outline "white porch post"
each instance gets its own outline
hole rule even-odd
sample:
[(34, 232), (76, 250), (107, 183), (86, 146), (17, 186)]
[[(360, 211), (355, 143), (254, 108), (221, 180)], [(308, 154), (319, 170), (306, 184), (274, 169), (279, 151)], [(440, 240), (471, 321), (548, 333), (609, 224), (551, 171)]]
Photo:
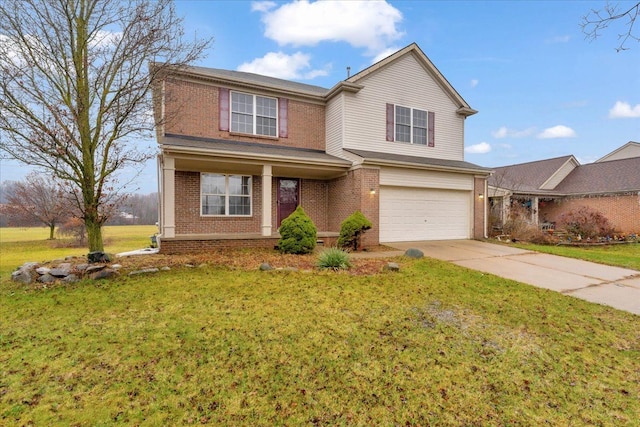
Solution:
[(538, 213), (539, 207), (539, 198), (535, 196), (532, 200), (532, 216), (533, 224), (537, 226), (538, 224), (539, 226), (539, 211)]
[(262, 236), (271, 236), (272, 232), (272, 169), (271, 165), (267, 164), (263, 165), (262, 178), (262, 224), (261, 228), (262, 232)]
[(162, 196), (163, 219), (161, 223), (161, 236), (165, 238), (171, 238), (175, 237), (175, 159), (172, 157), (164, 157), (162, 165), (162, 187), (163, 191)]

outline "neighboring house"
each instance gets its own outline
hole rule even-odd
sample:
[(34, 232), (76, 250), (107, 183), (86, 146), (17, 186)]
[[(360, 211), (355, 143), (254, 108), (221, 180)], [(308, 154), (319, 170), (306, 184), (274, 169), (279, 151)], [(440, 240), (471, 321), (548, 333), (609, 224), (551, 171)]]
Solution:
[(159, 147), (160, 235), (161, 251), (167, 253), (203, 250), (218, 247), (272, 247), (277, 244), (279, 224), (300, 204), (316, 225), (319, 239), (326, 245), (335, 245), (342, 220), (358, 209), (373, 222), (373, 228), (365, 234), (365, 245), (398, 241), (481, 238), (486, 235), (486, 180), (491, 170), (464, 161), (464, 124), (466, 117), (476, 113), (440, 73), (415, 43), (328, 89), (249, 73), (197, 67), (176, 69), (155, 92)]
[(544, 160), (496, 168), (489, 180), (489, 188), (492, 222), (498, 226), (504, 222), (513, 203), (517, 203), (527, 208), (532, 223), (543, 226), (550, 226), (559, 221), (562, 214), (583, 206), (592, 208), (602, 213), (619, 233), (640, 233), (640, 143), (630, 142), (593, 163), (581, 165), (573, 155)]

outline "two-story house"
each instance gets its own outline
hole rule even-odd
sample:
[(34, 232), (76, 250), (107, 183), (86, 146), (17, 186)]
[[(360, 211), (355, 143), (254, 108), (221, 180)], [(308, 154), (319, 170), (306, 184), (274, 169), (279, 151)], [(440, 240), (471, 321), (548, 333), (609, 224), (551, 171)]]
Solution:
[(179, 69), (166, 77), (155, 93), (159, 143), (160, 245), (162, 253), (190, 252), (219, 247), (272, 247), (277, 244), (279, 224), (300, 204), (314, 222), (325, 245), (335, 244), (342, 220), (358, 209), (375, 225), (365, 236), (366, 245), (398, 241), (482, 238), (487, 233), (486, 201), (488, 169), (464, 161), (464, 124), (466, 117), (476, 113), (449, 83), (415, 43), (328, 89), (249, 73), (198, 67)]

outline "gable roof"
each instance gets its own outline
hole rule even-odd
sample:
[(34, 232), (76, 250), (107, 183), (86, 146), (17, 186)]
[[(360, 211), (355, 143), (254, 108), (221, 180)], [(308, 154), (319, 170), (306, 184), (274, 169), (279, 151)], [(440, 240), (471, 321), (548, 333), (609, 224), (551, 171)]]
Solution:
[(494, 173), (488, 180), (489, 185), (495, 187), (510, 190), (515, 192), (540, 193), (549, 192), (540, 188), (564, 165), (570, 161), (574, 161), (579, 164), (573, 155), (568, 155), (560, 157), (495, 168)]
[(594, 163), (582, 165), (575, 169), (556, 187), (555, 191), (565, 194), (597, 194), (610, 193), (633, 192), (640, 191), (640, 156), (631, 158)]
[(406, 55), (413, 55), (416, 59), (433, 78), (443, 90), (453, 101), (458, 107), (458, 113), (466, 117), (477, 113), (478, 111), (471, 108), (468, 104), (443, 75), (424, 53), (415, 42), (355, 74), (347, 79), (346, 82), (357, 84), (367, 76), (384, 68), (395, 62), (400, 58)]
[(362, 158), (363, 163), (378, 165), (406, 167), (447, 171), (451, 171), (487, 175), (491, 173), (492, 169), (483, 167), (463, 161), (429, 158), (411, 156), (367, 151), (351, 149), (345, 149), (345, 150)]
[(640, 156), (640, 142), (629, 141), (628, 143), (620, 147), (596, 161), (597, 162), (601, 162), (620, 159), (624, 158), (635, 157)]
[(195, 66), (188, 66), (177, 70), (177, 74), (192, 78), (203, 79), (222, 83), (276, 91), (281, 92), (323, 98), (329, 93), (329, 89), (319, 86), (296, 82), (253, 73), (221, 69)]

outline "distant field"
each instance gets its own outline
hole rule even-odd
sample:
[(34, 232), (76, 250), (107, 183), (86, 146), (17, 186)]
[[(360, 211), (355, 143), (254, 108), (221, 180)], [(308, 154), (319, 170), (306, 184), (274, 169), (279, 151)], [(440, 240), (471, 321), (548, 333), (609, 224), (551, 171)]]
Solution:
[[(0, 228), (0, 277), (4, 278), (18, 266), (28, 261), (45, 261), (72, 255), (85, 255), (89, 250), (85, 247), (71, 247), (71, 241), (63, 239), (48, 240), (48, 227), (31, 227), (29, 228)], [(143, 226), (106, 226), (103, 230), (103, 236), (105, 240), (105, 252), (115, 253), (148, 247), (150, 243), (150, 236), (158, 231), (155, 225), (145, 225)]]

